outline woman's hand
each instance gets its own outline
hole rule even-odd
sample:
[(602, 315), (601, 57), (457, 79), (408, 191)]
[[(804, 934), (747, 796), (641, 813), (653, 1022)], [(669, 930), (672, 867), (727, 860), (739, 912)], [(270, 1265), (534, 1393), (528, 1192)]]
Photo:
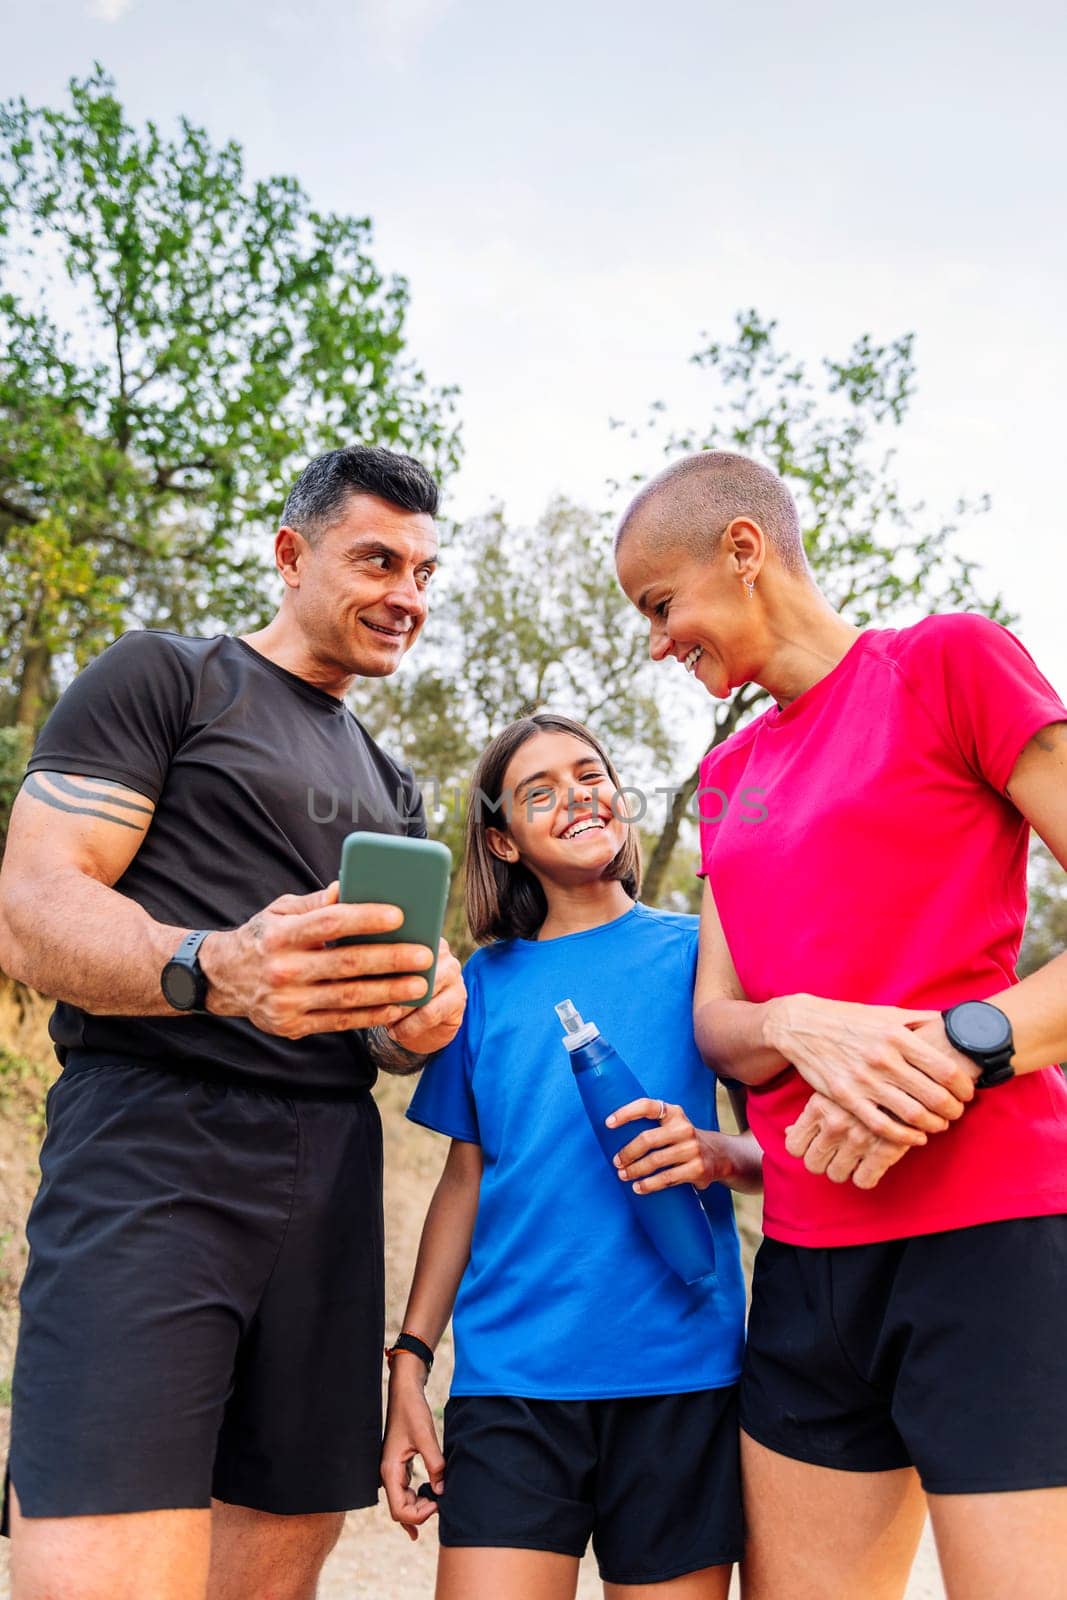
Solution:
[[(878, 1136), (849, 1112), (817, 1092), (811, 1096), (797, 1121), (786, 1130), (786, 1151), (803, 1160), (808, 1171), (825, 1175), (833, 1182), (841, 1183), (851, 1180), (859, 1188), (872, 1189), (910, 1147)], [(918, 1029), (922, 1043), (927, 1043), (973, 1082), (976, 1072), (974, 1064), (950, 1045), (940, 1015)]]
[(428, 1497), (419, 1497), (411, 1485), (412, 1461), (421, 1456), (430, 1484), (437, 1495), (444, 1489), (444, 1462), (433, 1418), (424, 1391), (426, 1374), (418, 1357), (406, 1352), (398, 1352), (393, 1358), (393, 1369), (390, 1375), (388, 1413), (380, 1469), (381, 1482), (385, 1490), (392, 1519), (400, 1524), (412, 1541), (418, 1538), (418, 1528), (437, 1512), (436, 1502)]
[(606, 1119), (610, 1127), (638, 1120), (655, 1120), (657, 1126), (638, 1135), (613, 1158), (620, 1180), (632, 1183), (636, 1194), (645, 1194), (687, 1182), (702, 1191), (715, 1181), (738, 1187), (759, 1186), (758, 1148), (748, 1135), (732, 1136), (696, 1128), (681, 1106), (643, 1097), (622, 1107)]
[(786, 1129), (785, 1148), (790, 1155), (802, 1159), (808, 1171), (826, 1176), (835, 1184), (850, 1181), (861, 1189), (873, 1189), (888, 1170), (907, 1154), (911, 1146), (886, 1139), (874, 1133), (852, 1114), (817, 1092), (812, 1094), (798, 1120)]
[(928, 1024), (941, 1022), (936, 1011), (857, 1004), (795, 994), (769, 1002), (764, 1028), (765, 1042), (783, 1055), (817, 1093), (857, 1119), (872, 1133), (893, 1144), (905, 1146), (924, 1144), (928, 1133), (942, 1131), (961, 1114), (974, 1093), (974, 1079), (964, 1065), (922, 1035)]

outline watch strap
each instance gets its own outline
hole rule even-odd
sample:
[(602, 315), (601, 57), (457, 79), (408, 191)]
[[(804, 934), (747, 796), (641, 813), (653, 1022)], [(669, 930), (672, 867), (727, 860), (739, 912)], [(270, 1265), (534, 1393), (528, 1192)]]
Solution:
[(171, 959), (183, 965), (198, 966), (197, 955), (199, 949), (211, 930), (197, 930), (189, 933), (180, 944)]
[(992, 1059), (987, 1059), (981, 1063), (982, 1070), (975, 1082), (978, 1089), (994, 1087), (1005, 1082), (1016, 1074), (1010, 1058), (1014, 1052), (1014, 1046), (1009, 1046)]
[(430, 1346), (413, 1334), (401, 1332), (391, 1347), (387, 1348), (385, 1352), (387, 1363), (391, 1366), (393, 1358), (398, 1351), (406, 1351), (415, 1355), (425, 1364), (428, 1374), (432, 1369), (434, 1358), (434, 1353)]

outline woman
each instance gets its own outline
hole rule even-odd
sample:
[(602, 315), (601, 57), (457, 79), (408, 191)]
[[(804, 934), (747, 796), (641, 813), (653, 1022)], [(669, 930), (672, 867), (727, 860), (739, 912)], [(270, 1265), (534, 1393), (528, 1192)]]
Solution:
[(902, 1593), (928, 1504), (951, 1600), (1062, 1600), (1067, 1594), (1067, 1378), (1062, 1354), (1067, 1307), (1067, 1086), (1052, 1062), (1067, 1056), (1067, 955), (1018, 984), (1014, 971), (1025, 913), (1026, 844), (1031, 824), (1067, 865), (1067, 709), (1012, 635), (980, 616), (931, 617), (908, 629), (859, 631), (835, 614), (810, 578), (792, 497), (775, 474), (740, 456), (710, 452), (679, 462), (645, 488), (627, 511), (615, 547), (621, 585), (650, 622), (652, 658), (680, 660), (715, 698), (755, 681), (776, 704), (707, 757), (701, 787), (727, 795), (701, 824), (703, 900), (695, 1030), (706, 1060), (749, 1086), (749, 1119), (764, 1149), (766, 1240), (758, 1256), (741, 1397), (749, 1600), (891, 1600)]

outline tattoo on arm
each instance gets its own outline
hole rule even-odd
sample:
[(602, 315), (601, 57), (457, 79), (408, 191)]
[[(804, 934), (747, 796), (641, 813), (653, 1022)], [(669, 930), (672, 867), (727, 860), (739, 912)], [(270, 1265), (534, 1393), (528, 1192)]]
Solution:
[(58, 811), (102, 820), (143, 833), (152, 817), (154, 808), (131, 798), (132, 791), (105, 780), (71, 776), (53, 772), (32, 772), (25, 780), (23, 788), (31, 796)]
[(1052, 753), (1060, 743), (1067, 741), (1067, 724), (1062, 722), (1046, 726), (1034, 736), (1034, 741), (1043, 752)]

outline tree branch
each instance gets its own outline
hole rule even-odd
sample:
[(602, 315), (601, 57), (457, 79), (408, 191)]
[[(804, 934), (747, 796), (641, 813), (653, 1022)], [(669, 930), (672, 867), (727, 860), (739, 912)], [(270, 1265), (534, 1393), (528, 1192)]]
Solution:
[(0, 514), (6, 515), (12, 520), (22, 525), (31, 527), (37, 524), (39, 517), (13, 502), (9, 501), (6, 496), (0, 495)]

